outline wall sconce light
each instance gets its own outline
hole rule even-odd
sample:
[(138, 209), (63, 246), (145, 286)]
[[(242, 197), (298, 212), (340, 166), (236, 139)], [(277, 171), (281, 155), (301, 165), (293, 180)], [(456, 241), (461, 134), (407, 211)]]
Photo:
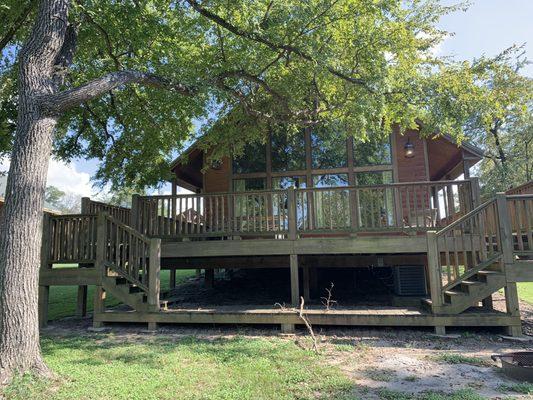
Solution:
[(214, 170), (220, 170), (222, 166), (222, 161), (220, 160), (213, 160), (211, 163), (211, 168)]
[(415, 146), (410, 142), (410, 138), (408, 138), (408, 141), (404, 144), (405, 156), (407, 158), (413, 158), (415, 154), (414, 149), (415, 151)]

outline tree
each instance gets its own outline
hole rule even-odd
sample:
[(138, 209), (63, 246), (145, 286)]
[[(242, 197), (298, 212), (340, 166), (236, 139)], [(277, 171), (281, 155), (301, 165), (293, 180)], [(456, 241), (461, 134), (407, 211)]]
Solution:
[(61, 190), (54, 186), (47, 186), (45, 190), (45, 203), (50, 205), (62, 213), (67, 214), (74, 214), (80, 212), (80, 207), (81, 197), (76, 195), (72, 193), (67, 193)]
[[(0, 142), (12, 148), (5, 207), (0, 222), (0, 379), (7, 382), (14, 372), (32, 370), (45, 376), (49, 373), (40, 356), (37, 316), (37, 293), (42, 210), (48, 162), (53, 151), (60, 158), (95, 157), (103, 160), (96, 178), (117, 188), (125, 184), (142, 187), (163, 178), (169, 156), (189, 137), (194, 119), (204, 120), (208, 128), (216, 118), (228, 116), (247, 127), (244, 131), (221, 129), (210, 133), (205, 144), (216, 143), (219, 154), (264, 138), (264, 127), (274, 122), (297, 127), (333, 122), (347, 133), (365, 138), (369, 132), (386, 135), (395, 123), (407, 128), (416, 126), (418, 117), (426, 122), (423, 128), (429, 132), (439, 129), (460, 136), (466, 112), (448, 114), (450, 103), (468, 97), (470, 81), (452, 77), (468, 77), (468, 65), (449, 66), (433, 57), (431, 49), (445, 34), (434, 27), (439, 16), (458, 7), (442, 7), (437, 0), (415, 1), (409, 4), (396, 0), (369, 2), (365, 0), (290, 0), (279, 2), (269, 0), (203, 1), (196, 0), (104, 1), (41, 0), (31, 30), (16, 22), (23, 13), (18, 1), (10, 0), (6, 6), (19, 11), (6, 26), (14, 27), (7, 41), (2, 54), (8, 53), (0, 73), (8, 89), (2, 91), (4, 103), (16, 105), (16, 124), (5, 124), (11, 139)], [(16, 97), (3, 94), (12, 94), (17, 81)]]
[(485, 149), (485, 158), (480, 167), (480, 176), (484, 194), (491, 195), (498, 191), (503, 191), (530, 180), (532, 176), (532, 168), (531, 147), (533, 143), (533, 79), (519, 74), (522, 67), (528, 63), (521, 47), (511, 47), (493, 59), (481, 58), (475, 62), (473, 67), (480, 92), (475, 101), (475, 111), (468, 120), (465, 129), (466, 134)]

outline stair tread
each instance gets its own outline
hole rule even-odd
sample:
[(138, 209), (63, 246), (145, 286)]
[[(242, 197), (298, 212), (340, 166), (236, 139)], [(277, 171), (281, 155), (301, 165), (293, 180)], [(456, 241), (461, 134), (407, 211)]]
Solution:
[(478, 274), (487, 275), (502, 275), (503, 277), (503, 273), (499, 271), (483, 270), (477, 272)]
[(467, 294), (467, 293), (459, 291), (448, 290), (444, 292), (444, 293), (448, 295), (453, 295), (453, 296), (457, 295), (462, 296), (466, 296)]
[(476, 281), (472, 281), (464, 280), (466, 281), (462, 281), (461, 284), (470, 285), (482, 285), (483, 283), (484, 282)]

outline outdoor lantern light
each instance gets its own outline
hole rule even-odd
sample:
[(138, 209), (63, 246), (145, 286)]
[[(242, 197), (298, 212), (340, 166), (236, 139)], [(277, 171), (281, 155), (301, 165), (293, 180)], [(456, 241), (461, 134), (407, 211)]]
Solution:
[(220, 170), (222, 166), (222, 161), (220, 160), (213, 160), (211, 163), (211, 168), (214, 170)]
[(404, 146), (405, 153), (405, 157), (408, 158), (413, 158), (414, 156), (414, 145), (410, 142), (410, 138), (408, 138), (408, 140)]

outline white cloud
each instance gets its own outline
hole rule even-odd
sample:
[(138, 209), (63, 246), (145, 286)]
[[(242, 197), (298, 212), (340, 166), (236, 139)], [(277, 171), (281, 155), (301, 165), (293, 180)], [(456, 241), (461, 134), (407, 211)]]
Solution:
[[(96, 195), (97, 191), (93, 189), (90, 180), (90, 174), (85, 172), (78, 171), (73, 163), (67, 164), (57, 160), (51, 159), (49, 165), (47, 179), (47, 186), (54, 186), (67, 193), (82, 197), (85, 196), (91, 197)], [(0, 162), (0, 171), (8, 171), (10, 163), (8, 159), (2, 159)], [(0, 188), (0, 192), (4, 192), (4, 188)]]

